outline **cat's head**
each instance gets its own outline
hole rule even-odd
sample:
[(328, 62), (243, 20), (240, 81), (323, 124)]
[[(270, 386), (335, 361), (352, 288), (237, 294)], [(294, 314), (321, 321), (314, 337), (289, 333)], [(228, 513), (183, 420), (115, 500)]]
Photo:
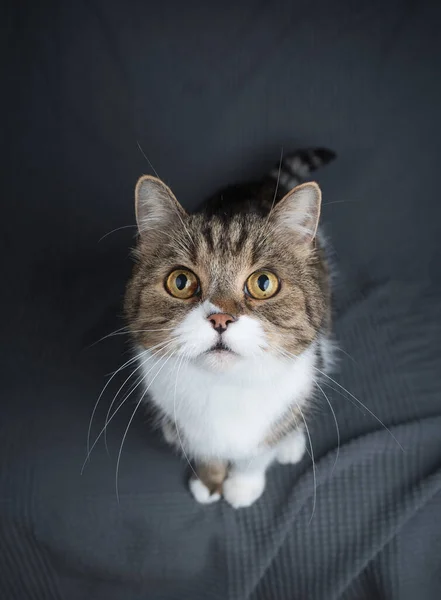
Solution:
[(254, 211), (232, 215), (198, 213), (187, 214), (168, 187), (156, 178), (145, 176), (138, 181), (136, 188), (136, 213), (140, 239), (135, 251), (136, 265), (127, 289), (125, 306), (130, 328), (138, 345), (164, 356), (182, 356), (206, 369), (222, 371), (234, 368), (269, 354), (275, 357), (297, 356), (313, 342), (327, 317), (329, 300), (325, 265), (315, 239), (320, 210), (321, 193), (317, 183), (307, 183), (294, 188), (266, 216)]

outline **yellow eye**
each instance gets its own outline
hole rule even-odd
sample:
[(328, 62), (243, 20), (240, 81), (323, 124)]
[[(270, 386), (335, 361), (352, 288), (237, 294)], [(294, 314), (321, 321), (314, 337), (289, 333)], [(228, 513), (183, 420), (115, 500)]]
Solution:
[(166, 290), (174, 297), (182, 299), (188, 299), (194, 296), (199, 290), (199, 281), (194, 273), (186, 269), (176, 269), (169, 274), (165, 283)]
[(267, 299), (275, 295), (280, 290), (280, 283), (278, 278), (273, 272), (261, 270), (263, 271), (257, 271), (248, 277), (245, 286), (245, 292), (253, 298), (261, 300)]

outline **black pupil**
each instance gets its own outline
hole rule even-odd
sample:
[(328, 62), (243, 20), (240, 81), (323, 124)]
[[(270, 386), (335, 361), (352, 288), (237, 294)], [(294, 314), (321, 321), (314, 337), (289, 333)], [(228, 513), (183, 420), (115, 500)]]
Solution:
[(268, 288), (270, 284), (270, 281), (268, 276), (263, 274), (259, 276), (257, 282), (258, 286), (263, 292), (267, 291)]
[(177, 289), (181, 291), (186, 287), (188, 279), (186, 275), (182, 274), (181, 274), (176, 277), (175, 285), (176, 284)]

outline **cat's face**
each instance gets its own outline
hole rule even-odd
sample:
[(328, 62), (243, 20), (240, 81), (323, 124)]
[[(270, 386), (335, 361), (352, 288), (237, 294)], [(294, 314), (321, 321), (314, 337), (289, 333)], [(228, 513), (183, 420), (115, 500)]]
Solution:
[(188, 216), (166, 186), (155, 178), (145, 177), (138, 182), (136, 193), (137, 215), (140, 235), (135, 254), (137, 262), (126, 293), (126, 310), (132, 334), (139, 345), (164, 356), (174, 352), (206, 369), (224, 371), (268, 354), (283, 359), (291, 355), (297, 356), (310, 345), (326, 318), (328, 307), (327, 279), (323, 261), (316, 249), (314, 240), (320, 208), (320, 190), (315, 184), (306, 184), (293, 190), (265, 217), (252, 213), (241, 213), (228, 218), (217, 215), (208, 217), (201, 213)]

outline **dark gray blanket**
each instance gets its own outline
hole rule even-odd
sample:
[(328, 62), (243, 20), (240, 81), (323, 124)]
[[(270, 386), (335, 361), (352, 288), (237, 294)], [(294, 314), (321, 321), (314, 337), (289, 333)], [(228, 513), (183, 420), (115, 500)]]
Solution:
[[(5, 68), (2, 83), (2, 293), (0, 457), (0, 599), (5, 600), (314, 600), (439, 600), (441, 594), (441, 206), (438, 187), (440, 160), (441, 52), (439, 3), (425, 2), (237, 2), (235, 8), (211, 3), (79, 2), (12, 3), (2, 21)], [(339, 161), (317, 174), (324, 193), (323, 223), (335, 249), (335, 330), (342, 349), (335, 381), (323, 388), (335, 412), (341, 443), (331, 409), (322, 395), (310, 424), (316, 471), (308, 457), (297, 467), (273, 467), (265, 494), (253, 508), (236, 512), (222, 502), (209, 507), (196, 504), (186, 490), (186, 462), (172, 454), (150, 428), (147, 415), (138, 413), (124, 445), (119, 479), (120, 505), (115, 496), (115, 460), (133, 403), (108, 426), (109, 456), (99, 442), (82, 476), (89, 416), (108, 374), (130, 357), (124, 335), (89, 344), (121, 326), (121, 301), (130, 268), (128, 253), (135, 229), (127, 227), (98, 240), (112, 229), (134, 225), (133, 186), (138, 174), (151, 171), (136, 142), (183, 203), (190, 208), (221, 185), (263, 173), (284, 151), (320, 144), (337, 150)], [(108, 386), (93, 424), (93, 437), (100, 432), (108, 405), (124, 379), (123, 373)]]

